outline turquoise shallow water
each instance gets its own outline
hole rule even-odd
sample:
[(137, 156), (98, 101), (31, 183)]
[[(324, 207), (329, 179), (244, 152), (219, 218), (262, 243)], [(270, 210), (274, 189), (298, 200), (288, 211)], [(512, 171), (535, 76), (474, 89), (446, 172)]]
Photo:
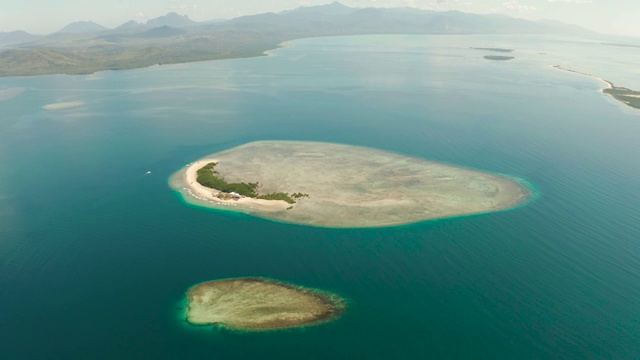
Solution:
[[(599, 93), (599, 81), (551, 69), (549, 65), (562, 64), (607, 78), (621, 86), (635, 86), (634, 48), (603, 48), (594, 41), (506, 36), (372, 36), (302, 40), (267, 57), (180, 65), (91, 75), (0, 79), (0, 89), (23, 88), (22, 94), (0, 101), (0, 348), (4, 359), (273, 358), (578, 359), (635, 359), (640, 357), (640, 169), (640, 114)], [(537, 200), (514, 211), (377, 229), (323, 229), (277, 223), (238, 214), (186, 206), (167, 184), (168, 177), (187, 162), (249, 141), (270, 139), (328, 141), (376, 148), (516, 176), (531, 182), (541, 194)], [(182, 295), (189, 286), (205, 280), (240, 276), (266, 276), (338, 293), (350, 300), (350, 311), (338, 322), (307, 329), (259, 334), (242, 334), (189, 326), (180, 317)], [(516, 59), (508, 62), (489, 62), (474, 47), (514, 47)], [(84, 105), (59, 111), (43, 110), (45, 104), (81, 100)]]

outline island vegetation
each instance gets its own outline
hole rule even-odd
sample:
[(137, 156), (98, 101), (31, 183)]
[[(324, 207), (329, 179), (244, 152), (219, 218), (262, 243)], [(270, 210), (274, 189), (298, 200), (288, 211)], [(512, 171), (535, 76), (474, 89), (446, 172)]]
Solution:
[(197, 325), (212, 325), (239, 331), (264, 331), (286, 329), (323, 324), (338, 319), (346, 312), (347, 304), (345, 300), (337, 295), (323, 291), (303, 287), (271, 279), (254, 277), (248, 278), (223, 279), (206, 282), (191, 287), (186, 294), (187, 300), (186, 320), (190, 323)]
[(618, 87), (611, 83), (611, 88), (607, 88), (603, 89), (603, 92), (609, 95), (631, 107), (638, 109), (640, 109), (640, 91), (633, 90), (623, 87)]
[(298, 192), (291, 195), (283, 192), (274, 192), (266, 194), (259, 194), (258, 190), (260, 186), (259, 182), (249, 183), (243, 182), (231, 183), (227, 182), (215, 169), (216, 163), (212, 161), (197, 171), (197, 181), (203, 186), (220, 191), (223, 197), (228, 197), (228, 194), (236, 194), (247, 197), (268, 200), (282, 200), (290, 204), (296, 203), (295, 199), (308, 198), (310, 194), (306, 194)]

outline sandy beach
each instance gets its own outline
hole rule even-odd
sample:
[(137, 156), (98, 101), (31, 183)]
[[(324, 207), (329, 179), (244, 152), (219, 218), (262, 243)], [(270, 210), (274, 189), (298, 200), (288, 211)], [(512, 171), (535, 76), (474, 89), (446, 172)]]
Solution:
[(599, 90), (603, 93), (605, 89), (613, 89), (613, 85), (614, 84), (609, 81), (599, 77), (594, 76), (590, 74), (584, 73), (569, 69), (563, 67), (559, 65), (553, 65), (552, 67), (557, 69), (560, 70), (569, 72), (581, 75), (590, 77), (605, 83), (606, 84), (606, 88)]
[(268, 200), (245, 197), (238, 199), (223, 200), (217, 197), (219, 191), (204, 186), (197, 182), (197, 171), (209, 163), (218, 161), (212, 158), (207, 158), (195, 162), (188, 165), (184, 171), (183, 180), (186, 187), (191, 195), (205, 201), (213, 202), (219, 205), (235, 206), (262, 211), (282, 211), (292, 206), (286, 202), (281, 200)]

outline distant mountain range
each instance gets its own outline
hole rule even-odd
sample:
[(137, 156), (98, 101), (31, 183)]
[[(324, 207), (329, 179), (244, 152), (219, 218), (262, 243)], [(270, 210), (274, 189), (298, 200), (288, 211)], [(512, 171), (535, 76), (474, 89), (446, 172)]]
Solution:
[(55, 33), (59, 34), (76, 34), (93, 33), (102, 31), (109, 30), (108, 28), (91, 21), (77, 21), (79, 22), (74, 22), (67, 25), (60, 30)]
[(4, 45), (17, 44), (33, 41), (38, 39), (41, 36), (33, 35), (21, 30), (10, 32), (0, 32), (0, 46)]
[(279, 14), (286, 15), (292, 15), (302, 17), (312, 17), (315, 15), (320, 13), (324, 16), (342, 16), (350, 14), (355, 12), (359, 10), (359, 9), (345, 6), (338, 2), (334, 2), (326, 5), (313, 6), (309, 7), (301, 7), (291, 10), (284, 11)]
[[(198, 25), (199, 23), (192, 20), (186, 15), (180, 15), (174, 12), (149, 20), (145, 23), (140, 23), (134, 20), (130, 20), (115, 28), (111, 29), (91, 21), (79, 21), (71, 23), (59, 30), (47, 36), (37, 35), (31, 34), (21, 30), (10, 32), (0, 32), (0, 46), (15, 45), (23, 43), (33, 42), (37, 40), (51, 38), (59, 39), (65, 35), (90, 35), (98, 33), (144, 32), (149, 31), (155, 28), (166, 27), (183, 28)], [(157, 30), (150, 32), (151, 36), (155, 33), (167, 32), (165, 30)]]
[(114, 29), (110, 29), (90, 21), (73, 22), (55, 33), (45, 36), (32, 35), (25, 32), (0, 33), (0, 44), (5, 50), (0, 53), (0, 75), (30, 75), (52, 73), (83, 73), (109, 69), (120, 69), (142, 67), (160, 63), (174, 63), (261, 55), (264, 51), (275, 48), (283, 41), (320, 36), (374, 34), (532, 34), (595, 35), (583, 28), (554, 21), (530, 21), (496, 14), (482, 15), (451, 11), (445, 12), (425, 11), (412, 8), (352, 8), (335, 2), (325, 5), (299, 8), (287, 11), (246, 16), (224, 21), (197, 22), (173, 12), (148, 21), (144, 24), (131, 20)]
[(134, 20), (131, 20), (126, 22), (114, 29), (114, 30), (119, 31), (117, 30), (133, 29), (144, 25)]
[(198, 24), (197, 22), (193, 21), (186, 15), (180, 15), (174, 12), (172, 12), (163, 16), (147, 21), (146, 26), (151, 28), (156, 27), (164, 26), (177, 27), (179, 28), (193, 26)]
[[(443, 12), (427, 11), (408, 7), (400, 8), (352, 8), (337, 2), (331, 4), (299, 8), (278, 13), (268, 13), (241, 17), (230, 20), (217, 20), (206, 22), (195, 22), (185, 15), (180, 15), (174, 12), (140, 23), (132, 19), (113, 29), (108, 28), (91, 21), (77, 21), (69, 24), (52, 35), (68, 34), (89, 35), (100, 32), (113, 34), (149, 31), (154, 28), (166, 26), (176, 28), (219, 27), (226, 22), (229, 28), (239, 25), (265, 27), (270, 26), (276, 29), (286, 27), (318, 33), (347, 33), (356, 34), (369, 33), (373, 34), (386, 33), (462, 34), (474, 34), (479, 33), (492, 34), (541, 33), (584, 34), (593, 32), (580, 27), (555, 21), (529, 21), (496, 14), (483, 15), (464, 13), (456, 11)], [(7, 33), (0, 33), (0, 45), (23, 43), (47, 37), (29, 34), (23, 31), (15, 31)]]

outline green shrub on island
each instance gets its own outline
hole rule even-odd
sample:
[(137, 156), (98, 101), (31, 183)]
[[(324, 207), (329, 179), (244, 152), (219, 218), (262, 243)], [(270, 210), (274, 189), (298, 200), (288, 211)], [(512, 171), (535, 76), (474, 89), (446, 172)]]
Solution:
[(224, 179), (217, 176), (218, 172), (214, 170), (217, 163), (212, 162), (197, 171), (197, 182), (206, 187), (211, 188), (228, 193), (234, 192), (244, 196), (255, 198), (257, 196), (256, 189), (258, 187), (258, 183), (227, 183)]
[(197, 171), (197, 182), (206, 187), (214, 189), (224, 193), (230, 193), (234, 192), (243, 196), (260, 199), (269, 200), (283, 200), (290, 204), (297, 203), (293, 198), (299, 199), (305, 197), (309, 198), (309, 194), (304, 194), (299, 192), (292, 195), (282, 192), (276, 192), (262, 195), (258, 194), (257, 189), (259, 187), (259, 183), (247, 183), (243, 182), (237, 183), (228, 183), (222, 178), (218, 176), (219, 174), (215, 169), (217, 163), (211, 162)]
[(640, 109), (640, 92), (623, 87), (619, 87), (611, 84), (611, 88), (603, 89), (603, 92), (612, 96), (616, 99), (624, 103), (629, 106)]
[(272, 193), (263, 195), (258, 195), (257, 197), (258, 199), (271, 200), (281, 200), (285, 201), (290, 204), (293, 204), (297, 202), (287, 193), (277, 192), (276, 193)]

